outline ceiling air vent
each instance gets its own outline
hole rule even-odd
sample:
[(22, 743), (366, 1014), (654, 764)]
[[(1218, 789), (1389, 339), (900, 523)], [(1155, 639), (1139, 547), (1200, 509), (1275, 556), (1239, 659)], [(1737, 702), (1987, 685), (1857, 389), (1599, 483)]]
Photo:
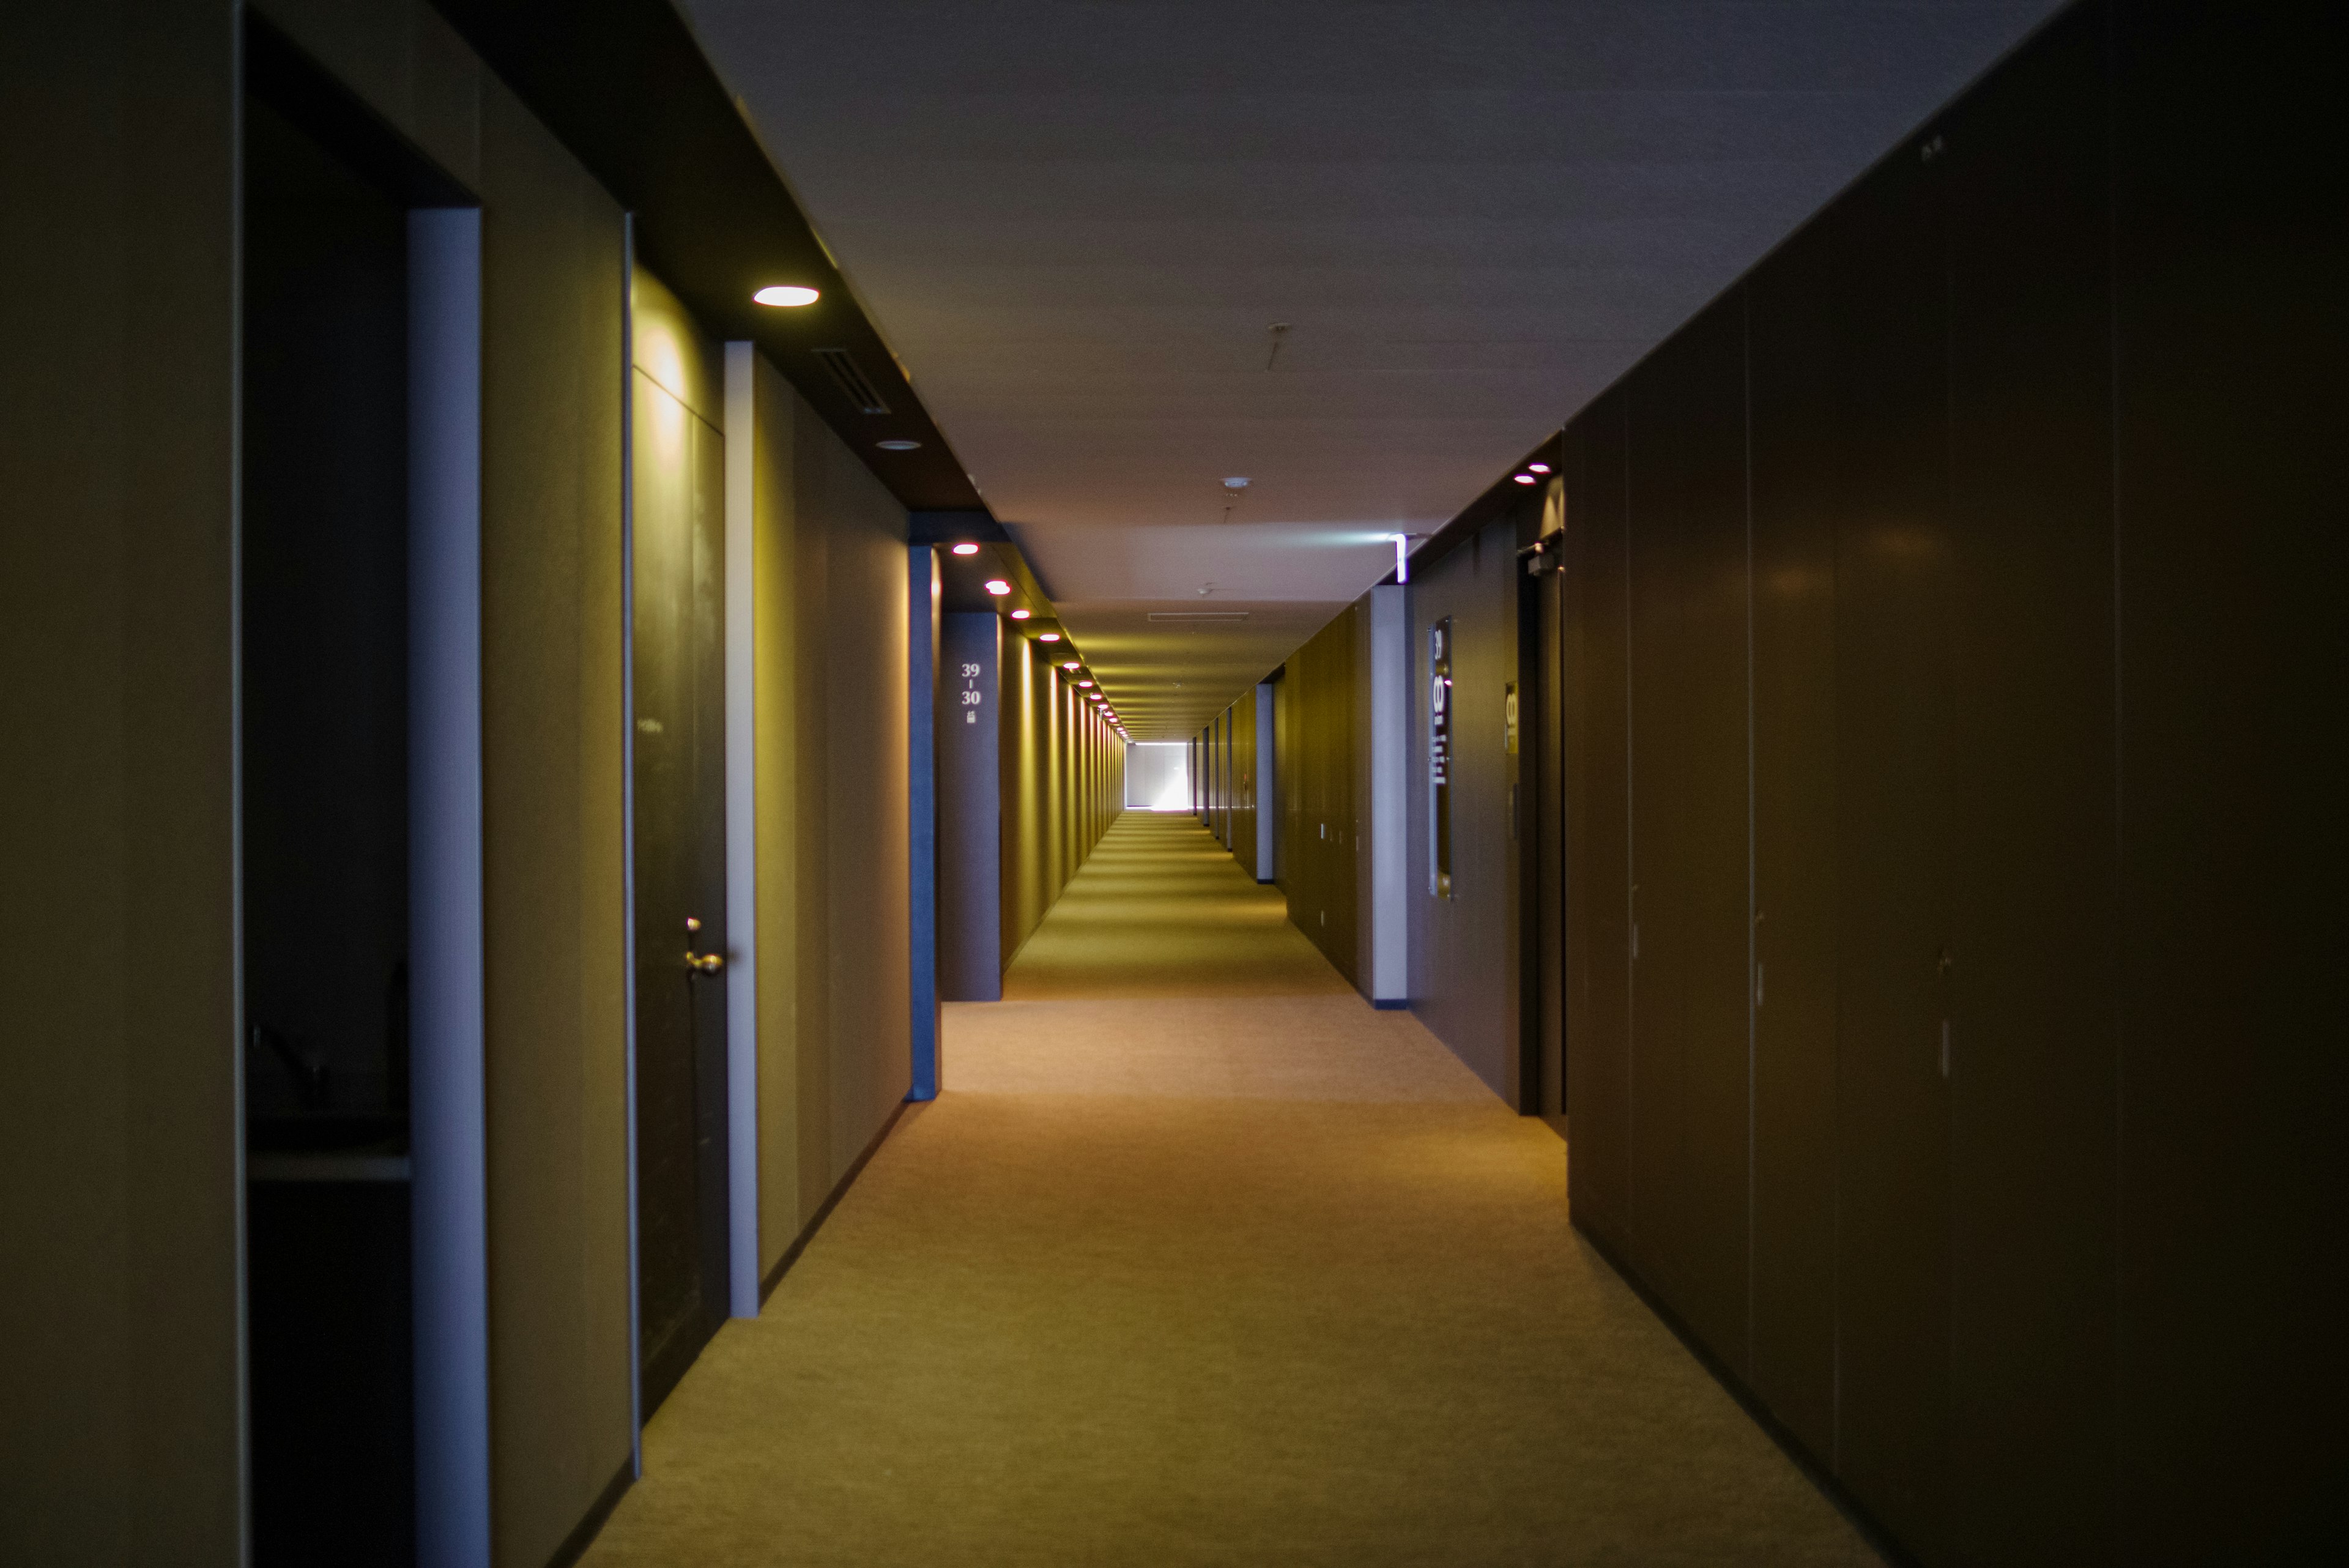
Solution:
[(1248, 612), (1237, 611), (1204, 612), (1149, 612), (1148, 620), (1152, 622), (1164, 622), (1208, 625), (1244, 622), (1248, 619)]
[(812, 352), (851, 403), (862, 412), (870, 415), (888, 414), (890, 410), (862, 368), (847, 349), (835, 348), (815, 348)]

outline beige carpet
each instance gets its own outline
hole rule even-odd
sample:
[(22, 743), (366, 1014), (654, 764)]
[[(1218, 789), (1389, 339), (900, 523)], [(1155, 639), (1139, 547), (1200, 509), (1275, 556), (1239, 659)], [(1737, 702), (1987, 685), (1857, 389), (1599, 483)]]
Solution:
[(1123, 816), (1017, 961), (1002, 1003), (949, 1007), (945, 1096), (909, 1113), (755, 1320), (728, 1325), (646, 1432), (646, 1472), (585, 1558), (590, 1564), (1856, 1563), (1877, 1558), (1565, 1222), (1563, 1147), (1543, 1123), (1513, 1116), (1408, 1015), (1371, 1011), (1284, 919), (1278, 890), (1257, 888), (1188, 817)]

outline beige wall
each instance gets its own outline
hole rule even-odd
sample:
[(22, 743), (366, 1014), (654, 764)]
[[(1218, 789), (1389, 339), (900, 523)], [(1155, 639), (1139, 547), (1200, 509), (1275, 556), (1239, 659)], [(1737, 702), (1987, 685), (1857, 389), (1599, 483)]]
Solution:
[(762, 1280), (798, 1236), (816, 1200), (802, 1201), (802, 1043), (827, 1039), (828, 974), (823, 960), (822, 869), (828, 857), (821, 836), (824, 711), (816, 686), (795, 672), (820, 666), (823, 593), (822, 540), (795, 540), (795, 394), (762, 358), (752, 357), (751, 435), (753, 548), (756, 863), (760, 1270)]
[(795, 539), (804, 545), (822, 540), (823, 598), (813, 659), (793, 672), (824, 710), (823, 749), (826, 836), (822, 912), (828, 1004), (822, 1096), (802, 1102), (801, 1127), (812, 1142), (816, 1107), (826, 1106), (821, 1165), (812, 1147), (802, 1148), (802, 1178), (821, 1169), (822, 1182), (802, 1188), (802, 1205), (819, 1204), (881, 1128), (910, 1086), (910, 948), (908, 816), (908, 598), (905, 512), (829, 428), (802, 404), (794, 420)]
[(905, 511), (762, 358), (754, 357), (751, 408), (757, 812), (761, 1272), (770, 1274), (902, 1101), (910, 1085), (908, 787), (908, 617)]
[(232, 519), (233, 514), (233, 9), (224, 0), (11, 0), (0, 8), (0, 188), (12, 218), (0, 267), (0, 1563), (233, 1564), (240, 1555), (238, 1023), (234, 975)]
[(542, 1564), (627, 1460), (630, 1443), (626, 1064), (621, 500), (622, 276), (616, 206), (493, 78), (483, 78), (481, 189), (484, 198), (483, 627), (492, 1507), (498, 1562)]

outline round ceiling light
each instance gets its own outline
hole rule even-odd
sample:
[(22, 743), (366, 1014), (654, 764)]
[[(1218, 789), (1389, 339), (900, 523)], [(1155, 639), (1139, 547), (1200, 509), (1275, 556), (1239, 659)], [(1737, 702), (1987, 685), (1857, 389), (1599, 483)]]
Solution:
[(879, 450), (900, 452), (916, 450), (923, 444), (916, 440), (899, 438), (894, 438), (874, 442)]
[(988, 579), (984, 585), (987, 592), (992, 596), (1000, 597), (1009, 595), (1011, 591), (1011, 586), (1006, 579)]
[(753, 296), (755, 302), (763, 306), (782, 308), (802, 307), (815, 303), (821, 296), (819, 289), (802, 286), (773, 286), (759, 289)]
[(978, 553), (979, 545), (972, 542), (963, 542), (953, 545), (951, 553), (959, 556), (968, 556)]
[(1062, 669), (1074, 670), (1080, 668), (1080, 661), (1073, 659), (1063, 661)]
[(1056, 643), (1063, 639), (1061, 633), (1046, 631), (1039, 634), (1038, 641), (1048, 643)]
[(1018, 621), (1030, 619), (1032, 612), (1024, 608), (1017, 608), (1009, 612), (1009, 618)]
[(1075, 683), (1081, 688), (1092, 688), (1095, 682), (1089, 679), (1081, 679)]
[(1530, 473), (1519, 473), (1515, 476), (1515, 482), (1523, 485), (1531, 485), (1537, 483), (1535, 477)]
[(1545, 463), (1534, 462), (1526, 465), (1529, 472), (1537, 474), (1546, 474), (1551, 472), (1550, 466)]

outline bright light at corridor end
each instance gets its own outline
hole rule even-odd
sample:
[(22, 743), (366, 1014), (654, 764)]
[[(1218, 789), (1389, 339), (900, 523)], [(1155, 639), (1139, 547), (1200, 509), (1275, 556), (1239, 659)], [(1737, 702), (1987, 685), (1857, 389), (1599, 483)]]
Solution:
[(755, 302), (763, 306), (784, 308), (802, 307), (816, 302), (821, 296), (819, 289), (802, 286), (773, 286), (759, 289), (753, 296)]

